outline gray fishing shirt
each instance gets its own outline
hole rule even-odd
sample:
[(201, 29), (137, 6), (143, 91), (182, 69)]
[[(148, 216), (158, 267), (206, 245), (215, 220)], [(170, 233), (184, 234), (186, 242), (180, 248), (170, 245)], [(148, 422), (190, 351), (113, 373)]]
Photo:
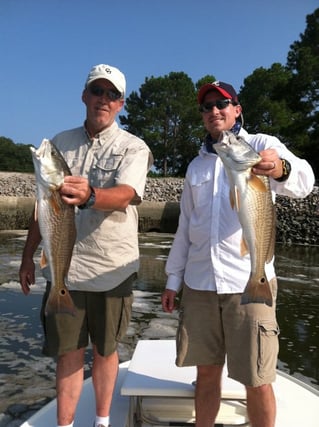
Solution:
[(84, 127), (64, 131), (55, 136), (52, 141), (61, 152), (70, 168), (73, 175), (87, 177), (92, 187), (107, 188), (124, 183), (134, 188), (137, 195), (125, 211), (105, 211), (93, 209), (75, 209), (75, 217), (77, 236), (66, 284), (70, 290), (93, 291), (107, 291), (113, 289), (132, 274), (138, 271), (139, 265), (138, 230), (138, 215), (136, 206), (141, 202), (145, 186), (147, 173), (152, 163), (153, 157), (147, 145), (139, 138), (119, 128), (115, 121), (111, 126), (100, 133), (93, 139), (89, 137)]

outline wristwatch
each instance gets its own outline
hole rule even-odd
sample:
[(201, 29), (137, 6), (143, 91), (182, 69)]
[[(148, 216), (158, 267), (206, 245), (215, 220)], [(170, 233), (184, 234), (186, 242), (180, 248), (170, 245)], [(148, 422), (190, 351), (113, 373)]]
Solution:
[(84, 204), (78, 205), (78, 208), (82, 210), (83, 209), (87, 209), (92, 207), (95, 203), (95, 192), (93, 187), (91, 185), (90, 187), (91, 192), (88, 199)]
[(282, 182), (288, 179), (289, 176), (291, 171), (291, 167), (290, 163), (286, 160), (284, 159), (280, 159), (282, 164), (282, 173), (281, 177), (274, 179), (278, 182)]

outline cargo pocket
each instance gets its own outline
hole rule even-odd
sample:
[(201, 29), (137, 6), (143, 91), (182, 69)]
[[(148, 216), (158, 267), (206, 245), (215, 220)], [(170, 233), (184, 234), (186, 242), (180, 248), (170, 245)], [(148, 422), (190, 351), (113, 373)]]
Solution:
[(116, 337), (116, 341), (120, 341), (126, 334), (131, 318), (133, 299), (133, 294), (130, 294), (132, 295), (126, 297), (122, 297), (122, 308), (121, 317), (118, 325), (118, 329)]
[(279, 348), (278, 334), (280, 333), (278, 325), (275, 321), (258, 321), (258, 341), (259, 345), (258, 358), (258, 374), (260, 378), (272, 378), (275, 373), (276, 369), (277, 359)]
[(178, 367), (184, 366), (185, 359), (187, 354), (188, 346), (188, 337), (186, 329), (184, 326), (183, 319), (183, 309), (180, 309), (179, 316), (179, 323), (176, 336), (176, 352), (177, 356), (175, 362)]

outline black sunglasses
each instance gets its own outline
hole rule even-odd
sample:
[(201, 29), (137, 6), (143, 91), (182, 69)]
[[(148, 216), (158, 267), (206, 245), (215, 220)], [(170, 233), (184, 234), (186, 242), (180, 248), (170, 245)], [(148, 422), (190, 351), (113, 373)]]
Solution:
[(218, 110), (222, 110), (229, 106), (230, 104), (234, 105), (238, 105), (230, 99), (221, 99), (223, 100), (218, 100), (215, 102), (208, 102), (199, 106), (199, 111), (203, 113), (206, 113), (211, 112), (212, 108), (216, 106)]
[(109, 89), (111, 88), (106, 89), (100, 86), (96, 85), (90, 85), (89, 88), (88, 88), (91, 94), (98, 97), (105, 96), (110, 100), (113, 101), (115, 101), (121, 98), (121, 93), (114, 89)]

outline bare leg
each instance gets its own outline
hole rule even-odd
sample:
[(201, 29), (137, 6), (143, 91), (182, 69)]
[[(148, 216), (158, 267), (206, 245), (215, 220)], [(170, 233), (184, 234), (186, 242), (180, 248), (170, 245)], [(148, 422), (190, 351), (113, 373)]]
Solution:
[(74, 419), (77, 404), (82, 390), (83, 380), (83, 373), (84, 355), (85, 349), (78, 349), (80, 350), (75, 350), (58, 357), (56, 372), (57, 405), (57, 419), (59, 425), (69, 425)]
[(197, 427), (212, 427), (219, 411), (221, 395), (221, 377), (223, 366), (215, 366), (197, 366), (197, 377), (195, 395), (196, 426)]
[(246, 387), (247, 393), (247, 408), (248, 414), (252, 427), (275, 427), (276, 409), (276, 404), (273, 389), (271, 384), (267, 384), (259, 387)]
[(96, 415), (103, 417), (109, 416), (112, 399), (112, 397), (117, 377), (118, 371), (118, 364), (119, 364), (117, 351), (108, 356), (103, 356), (99, 355), (97, 351), (95, 346), (93, 346), (93, 353), (94, 355), (92, 371), (92, 378), (95, 392), (96, 404)]

